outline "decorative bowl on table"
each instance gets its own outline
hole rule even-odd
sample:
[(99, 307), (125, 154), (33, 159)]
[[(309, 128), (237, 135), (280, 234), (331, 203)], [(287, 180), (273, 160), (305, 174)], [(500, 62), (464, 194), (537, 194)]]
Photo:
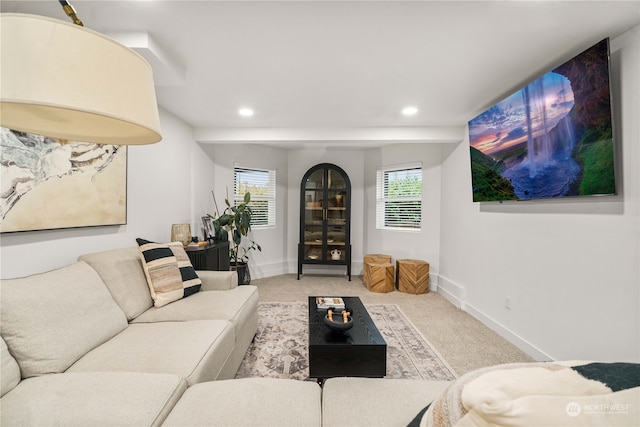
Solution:
[(341, 312), (334, 312), (333, 315), (333, 320), (330, 320), (328, 314), (324, 316), (323, 320), (324, 324), (328, 326), (332, 331), (339, 332), (344, 332), (352, 328), (354, 324), (352, 316), (348, 315), (347, 317), (347, 321), (345, 324), (343, 316)]

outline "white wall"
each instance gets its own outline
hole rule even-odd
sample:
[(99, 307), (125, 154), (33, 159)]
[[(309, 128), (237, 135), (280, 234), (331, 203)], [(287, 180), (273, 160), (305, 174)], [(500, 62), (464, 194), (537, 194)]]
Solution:
[[(235, 162), (260, 168), (276, 168), (278, 187), (277, 224), (275, 229), (253, 230), (253, 239), (262, 245), (264, 251), (260, 254), (253, 253), (250, 261), (252, 278), (257, 278), (297, 272), (297, 251), (299, 239), (300, 181), (308, 169), (319, 163), (333, 163), (345, 170), (351, 180), (352, 190), (352, 219), (351, 232), (352, 254), (352, 275), (362, 275), (362, 259), (365, 253), (389, 253), (395, 258), (416, 258), (429, 260), (434, 284), (437, 282), (440, 214), (440, 173), (441, 149), (439, 144), (411, 144), (375, 149), (343, 149), (323, 146), (319, 144), (302, 149), (284, 150), (249, 144), (202, 144), (202, 149), (214, 163), (213, 183), (218, 204), (222, 209), (224, 196), (233, 189), (233, 169)], [(418, 160), (423, 161), (425, 208), (423, 212), (423, 228), (421, 232), (385, 232), (375, 229), (375, 174), (379, 166), (414, 162)], [(345, 274), (347, 268), (305, 265), (302, 272), (309, 274)]]
[[(250, 258), (249, 264), (252, 279), (282, 274), (286, 272), (286, 234), (288, 225), (287, 156), (286, 151), (259, 145), (243, 144), (202, 144), (202, 149), (213, 162), (213, 186), (209, 189), (208, 200), (212, 201), (211, 189), (215, 194), (218, 208), (221, 212), (226, 206), (224, 201), (228, 194), (232, 199), (234, 188), (234, 167), (237, 162), (241, 166), (267, 169), (276, 171), (276, 224), (274, 228), (252, 229), (250, 237), (261, 246), (262, 252), (253, 251), (249, 254)], [(213, 214), (214, 210), (212, 206), (207, 212)]]
[[(453, 149), (443, 151), (440, 269), (439, 291), (539, 359), (590, 359), (608, 361), (640, 361), (640, 217), (639, 212), (640, 124), (640, 26), (611, 42), (612, 95), (615, 107), (620, 175), (618, 196), (505, 203), (472, 203), (468, 139)], [(507, 295), (513, 300), (511, 310), (504, 308)]]
[[(439, 144), (413, 144), (375, 149), (345, 149), (317, 146), (294, 150), (281, 150), (258, 145), (244, 144), (202, 144), (203, 149), (214, 162), (214, 177), (216, 197), (221, 208), (227, 187), (232, 191), (233, 185), (233, 167), (235, 162), (240, 162), (247, 166), (276, 169), (278, 184), (277, 224), (275, 229), (263, 230), (253, 230), (253, 239), (262, 245), (264, 253), (251, 255), (251, 273), (254, 278), (297, 272), (297, 252), (299, 236), (300, 181), (308, 169), (319, 163), (333, 163), (344, 169), (350, 178), (352, 187), (352, 219), (351, 232), (352, 254), (352, 275), (362, 275), (362, 259), (365, 253), (389, 253), (395, 258), (416, 258), (429, 260), (434, 284), (437, 282), (440, 214), (440, 173), (441, 149)], [(375, 174), (379, 166), (414, 162), (418, 160), (423, 161), (424, 179), (424, 195), (423, 228), (421, 232), (385, 232), (375, 229)], [(346, 268), (304, 265), (303, 272), (309, 274), (346, 274)]]
[(214, 213), (214, 206), (212, 192), (214, 190), (215, 174), (215, 165), (213, 161), (205, 150), (200, 144), (194, 143), (191, 147), (191, 181), (190, 185), (191, 209), (192, 234), (202, 239), (204, 236), (202, 229), (203, 228), (202, 217), (206, 215)]
[(0, 274), (2, 278), (18, 277), (57, 268), (75, 262), (77, 256), (86, 253), (126, 246), (134, 246), (136, 237), (159, 241), (169, 241), (171, 224), (191, 222), (191, 147), (195, 144), (190, 127), (162, 109), (160, 115), (164, 139), (157, 144), (145, 146), (129, 146), (128, 151), (127, 202), (127, 224), (122, 226), (97, 227), (3, 234), (0, 243)]
[[(426, 144), (411, 144), (390, 146), (368, 150), (366, 154), (365, 177), (364, 176), (366, 209), (364, 243), (365, 253), (377, 253), (391, 255), (393, 260), (402, 259), (419, 259), (429, 262), (431, 284), (433, 289), (437, 288), (439, 265), (441, 182), (441, 156), (442, 148), (440, 144), (430, 143)], [(380, 230), (376, 229), (376, 175), (377, 169), (383, 166), (392, 166), (418, 162), (422, 162), (423, 173), (422, 210), (422, 225), (420, 231), (410, 231)]]

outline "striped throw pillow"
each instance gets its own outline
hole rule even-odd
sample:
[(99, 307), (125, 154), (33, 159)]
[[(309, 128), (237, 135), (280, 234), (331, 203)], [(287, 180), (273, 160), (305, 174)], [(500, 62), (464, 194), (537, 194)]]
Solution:
[(201, 280), (197, 275), (181, 243), (176, 242), (161, 244), (138, 238), (137, 242), (146, 278), (155, 307), (160, 307), (198, 292), (201, 287)]

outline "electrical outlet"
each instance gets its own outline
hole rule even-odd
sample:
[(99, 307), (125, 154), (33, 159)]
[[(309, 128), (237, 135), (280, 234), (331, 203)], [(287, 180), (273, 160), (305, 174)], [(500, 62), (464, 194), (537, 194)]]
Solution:
[(505, 301), (505, 307), (506, 309), (511, 310), (511, 298), (510, 296), (506, 296)]

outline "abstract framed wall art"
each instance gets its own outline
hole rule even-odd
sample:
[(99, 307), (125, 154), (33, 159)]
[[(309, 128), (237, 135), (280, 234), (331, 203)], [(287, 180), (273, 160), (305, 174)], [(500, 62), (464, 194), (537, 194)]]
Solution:
[(609, 39), (605, 39), (545, 74), (469, 121), (469, 132), (473, 195), (473, 202), (512, 200), (523, 200), (616, 194), (614, 146), (609, 69)]
[(127, 146), (107, 145), (67, 141), (0, 128), (0, 233), (126, 224), (127, 188)]

